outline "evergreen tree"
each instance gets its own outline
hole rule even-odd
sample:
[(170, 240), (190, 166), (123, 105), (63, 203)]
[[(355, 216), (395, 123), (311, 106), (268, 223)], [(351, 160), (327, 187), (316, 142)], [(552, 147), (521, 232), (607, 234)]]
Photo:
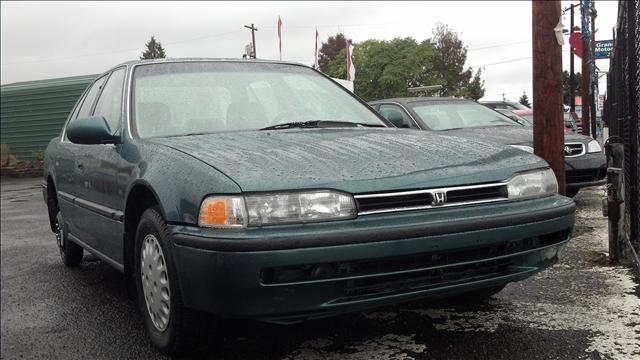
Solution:
[(466, 93), (466, 97), (472, 99), (476, 101), (483, 97), (485, 93), (484, 80), (481, 80), (481, 69), (478, 69), (472, 80), (468, 83), (465, 93)]
[(151, 59), (166, 58), (165, 51), (160, 42), (156, 41), (155, 37), (153, 35), (150, 40), (145, 44), (146, 49), (142, 53), (141, 60), (146, 59)]
[(531, 104), (529, 102), (528, 96), (527, 96), (526, 92), (523, 92), (523, 94), (519, 99), (519, 103), (525, 106), (530, 108), (531, 106)]

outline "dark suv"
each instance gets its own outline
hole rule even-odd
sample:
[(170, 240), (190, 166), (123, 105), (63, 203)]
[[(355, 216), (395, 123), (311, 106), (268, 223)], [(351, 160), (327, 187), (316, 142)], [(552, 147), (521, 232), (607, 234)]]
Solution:
[[(414, 97), (412, 98), (396, 98), (375, 101), (368, 103), (373, 107), (384, 117), (399, 128), (409, 128), (445, 132), (450, 135), (487, 140), (512, 146), (533, 153), (533, 133), (532, 128), (523, 126), (496, 111), (471, 100), (448, 98), (436, 98)], [(565, 134), (565, 144), (564, 148), (566, 176), (566, 194), (572, 197), (577, 194), (580, 188), (605, 184), (606, 171), (606, 158), (598, 142), (589, 137), (576, 134)]]

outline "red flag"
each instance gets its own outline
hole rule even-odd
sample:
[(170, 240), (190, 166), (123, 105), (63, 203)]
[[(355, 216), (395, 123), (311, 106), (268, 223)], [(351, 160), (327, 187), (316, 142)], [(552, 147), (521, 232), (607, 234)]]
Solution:
[(281, 61), (282, 59), (282, 47), (281, 49), (282, 41), (282, 22), (280, 16), (278, 18), (278, 24), (277, 22), (278, 29), (279, 47), (279, 55)]
[(316, 70), (319, 66), (318, 61), (318, 52), (319, 34), (317, 29), (316, 27), (315, 38), (315, 46), (314, 59), (315, 57), (314, 64), (314, 68), (316, 68)]

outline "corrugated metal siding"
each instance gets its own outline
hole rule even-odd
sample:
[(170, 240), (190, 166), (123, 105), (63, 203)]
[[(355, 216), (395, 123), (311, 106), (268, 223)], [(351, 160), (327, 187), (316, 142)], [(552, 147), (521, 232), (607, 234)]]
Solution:
[(38, 151), (44, 151), (49, 141), (58, 135), (68, 115), (76, 101), (88, 85), (95, 79), (97, 75), (82, 76), (8, 84), (0, 87), (0, 143), (10, 145), (10, 152), (20, 160), (26, 160), (33, 159)]

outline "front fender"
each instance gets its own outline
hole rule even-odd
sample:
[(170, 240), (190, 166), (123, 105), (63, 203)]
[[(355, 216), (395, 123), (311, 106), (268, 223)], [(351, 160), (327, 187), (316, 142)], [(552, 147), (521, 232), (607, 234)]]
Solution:
[(152, 191), (160, 204), (165, 219), (171, 223), (197, 224), (200, 204), (205, 196), (209, 194), (234, 194), (242, 192), (240, 187), (228, 177), (213, 167), (185, 153), (166, 146), (147, 142), (140, 142), (134, 146), (128, 147), (124, 153), (135, 164), (131, 173), (127, 194), (137, 185), (144, 185)]

